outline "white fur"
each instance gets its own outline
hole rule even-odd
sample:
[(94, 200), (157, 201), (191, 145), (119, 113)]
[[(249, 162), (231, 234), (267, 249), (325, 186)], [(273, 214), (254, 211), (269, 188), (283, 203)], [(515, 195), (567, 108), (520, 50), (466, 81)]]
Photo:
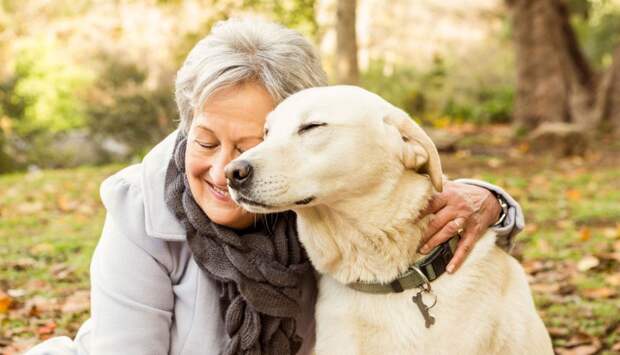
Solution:
[[(237, 158), (249, 161), (254, 169), (251, 186), (237, 190), (230, 189), (232, 197), (252, 212), (272, 212), (293, 209), (297, 214), (299, 236), (315, 268), (322, 274), (316, 311), (317, 327), (316, 354), (553, 354), (550, 339), (542, 321), (536, 312), (524, 272), (518, 262), (495, 245), (495, 235), (487, 230), (455, 275), (445, 274), (431, 284), (438, 303), (429, 311), (437, 320), (430, 329), (425, 328), (423, 317), (412, 299), (419, 289), (384, 295), (367, 294), (350, 289), (344, 284), (356, 281), (390, 282), (422, 256), (415, 251), (428, 218), (413, 223), (434, 192), (441, 188), (441, 169), (438, 154), (427, 135), (401, 111), (377, 96), (359, 88), (347, 86), (306, 89), (284, 100), (268, 117), (266, 141)], [(304, 132), (298, 129), (308, 122), (326, 124)], [(311, 197), (313, 202), (302, 205), (297, 204)], [(433, 300), (425, 298), (427, 305)]]

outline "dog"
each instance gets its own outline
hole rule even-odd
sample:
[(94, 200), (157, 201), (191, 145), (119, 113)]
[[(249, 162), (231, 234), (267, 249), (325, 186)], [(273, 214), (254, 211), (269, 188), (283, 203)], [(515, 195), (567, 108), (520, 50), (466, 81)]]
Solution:
[[(255, 213), (269, 213), (292, 210), (296, 213), (299, 236), (315, 269), (321, 274), (316, 309), (317, 337), (315, 350), (317, 354), (520, 354), (553, 354), (550, 338), (535, 308), (524, 270), (516, 260), (495, 245), (495, 234), (489, 229), (480, 239), (458, 271), (431, 279), (420, 263), (425, 257), (416, 251), (430, 215), (415, 222), (433, 194), (442, 189), (442, 169), (438, 153), (431, 139), (406, 113), (374, 94), (355, 86), (330, 86), (303, 90), (285, 99), (267, 116), (264, 141), (232, 161), (225, 169), (231, 196), (242, 208)], [(445, 243), (441, 252), (449, 252), (454, 243), (450, 247)]]

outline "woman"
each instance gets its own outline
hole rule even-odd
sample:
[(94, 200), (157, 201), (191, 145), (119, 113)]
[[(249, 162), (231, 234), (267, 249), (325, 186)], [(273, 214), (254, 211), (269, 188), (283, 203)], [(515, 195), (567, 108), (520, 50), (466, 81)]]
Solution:
[[(261, 141), (265, 117), (282, 98), (302, 89), (326, 84), (326, 76), (311, 45), (300, 34), (274, 24), (253, 20), (230, 20), (217, 25), (210, 34), (193, 48), (176, 77), (176, 99), (180, 115), (180, 127), (150, 151), (141, 163), (127, 167), (103, 181), (100, 193), (107, 212), (103, 232), (92, 259), (91, 270), (91, 318), (83, 324), (74, 340), (64, 337), (51, 338), (26, 354), (239, 354), (265, 354), (310, 353), (314, 339), (313, 308), (316, 291), (314, 275), (295, 235), (294, 218), (290, 213), (261, 217), (245, 212), (233, 203), (227, 192), (224, 168), (232, 159)], [(446, 182), (445, 192), (436, 196), (425, 213), (437, 213), (427, 233), (425, 253), (462, 229), (462, 240), (451, 264), (452, 271), (460, 264), (484, 229), (493, 224), (503, 245), (509, 248), (514, 235), (523, 227), (520, 206), (501, 190), (482, 181)]]

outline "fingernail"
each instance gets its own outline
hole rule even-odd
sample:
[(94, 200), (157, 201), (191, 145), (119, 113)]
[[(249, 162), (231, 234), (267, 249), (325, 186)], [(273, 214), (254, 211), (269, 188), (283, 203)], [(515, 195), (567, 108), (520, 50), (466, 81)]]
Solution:
[(424, 254), (428, 253), (430, 248), (429, 247), (428, 245), (424, 245), (420, 250), (420, 253)]
[(449, 264), (446, 269), (447, 269), (448, 273), (453, 273), (454, 269), (454, 266), (451, 264)]

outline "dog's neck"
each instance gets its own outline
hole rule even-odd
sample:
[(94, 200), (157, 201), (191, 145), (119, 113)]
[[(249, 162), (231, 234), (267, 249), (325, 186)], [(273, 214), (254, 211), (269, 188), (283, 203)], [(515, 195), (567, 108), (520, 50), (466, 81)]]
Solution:
[(410, 265), (422, 256), (416, 251), (428, 218), (416, 221), (421, 211), (427, 204), (434, 189), (427, 177), (407, 172), (400, 177), (400, 181), (388, 190), (380, 189), (352, 199), (347, 199), (346, 204), (320, 205), (296, 210), (299, 236), (314, 266), (320, 273), (329, 275), (344, 284), (358, 281), (388, 283), (408, 269)]

